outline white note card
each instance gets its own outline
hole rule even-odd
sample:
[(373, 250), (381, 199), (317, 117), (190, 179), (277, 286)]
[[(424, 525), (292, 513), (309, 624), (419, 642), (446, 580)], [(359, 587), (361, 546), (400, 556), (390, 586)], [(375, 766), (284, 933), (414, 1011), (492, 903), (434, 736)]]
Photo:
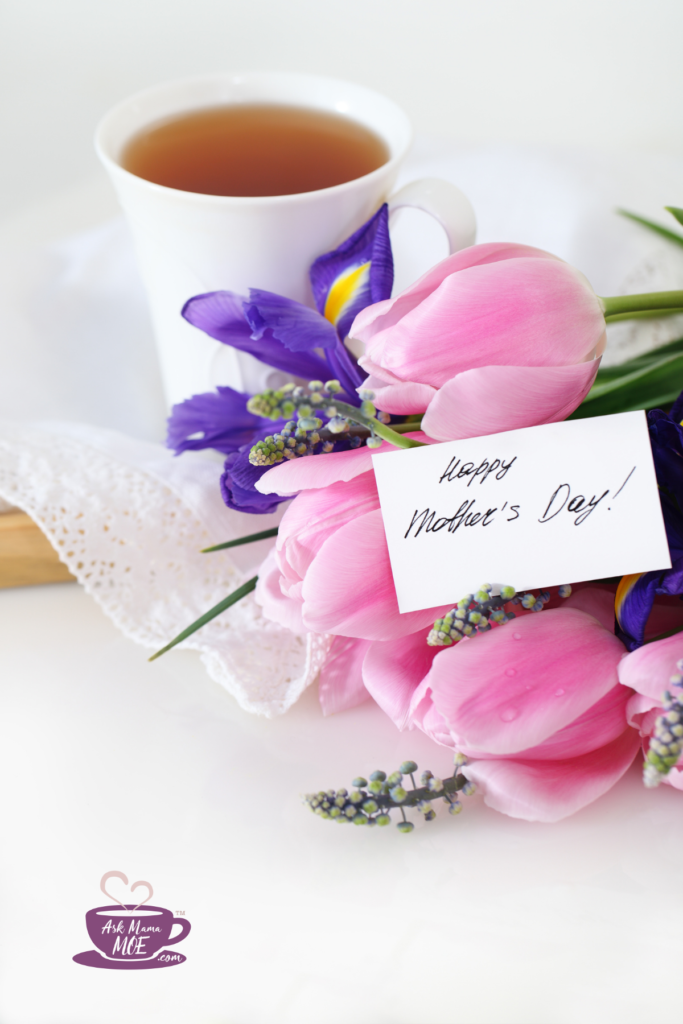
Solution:
[(400, 612), (456, 602), (485, 583), (513, 586), (520, 591), (671, 567), (645, 415), (639, 411), (538, 426), (485, 436), (374, 455), (373, 462)]

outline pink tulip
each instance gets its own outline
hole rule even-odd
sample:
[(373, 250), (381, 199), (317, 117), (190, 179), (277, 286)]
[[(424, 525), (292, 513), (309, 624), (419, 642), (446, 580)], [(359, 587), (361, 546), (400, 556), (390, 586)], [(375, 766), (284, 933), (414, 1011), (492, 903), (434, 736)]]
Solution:
[[(618, 670), (620, 682), (625, 686), (636, 691), (627, 703), (626, 710), (629, 723), (638, 730), (642, 739), (643, 752), (647, 752), (657, 718), (663, 713), (662, 700), (664, 691), (668, 689), (670, 677), (677, 673), (677, 662), (683, 655), (683, 634), (676, 634), (664, 639), (646, 644), (627, 655), (620, 663)], [(661, 781), (678, 789), (683, 789), (683, 757)]]
[[(260, 571), (256, 595), (267, 616), (290, 628), (370, 640), (397, 639), (418, 629), (427, 629), (447, 608), (439, 607), (403, 614), (399, 613), (374, 474), (367, 470), (347, 481), (332, 482), (322, 488), (302, 491), (286, 511), (280, 524), (275, 549)], [(293, 467), (299, 462), (324, 464), (335, 459), (331, 455), (294, 461), (281, 468)]]
[(385, 411), (398, 414), (425, 412), (422, 427), (435, 440), (451, 440), (562, 420), (578, 406), (592, 386), (606, 339), (603, 306), (583, 274), (550, 254), (531, 247), (511, 244), (484, 244), (462, 250), (438, 264), (398, 297), (369, 306), (355, 318), (350, 335), (366, 344), (360, 363), (370, 376), (364, 386), (375, 391), (376, 404)]
[(618, 683), (617, 668), (625, 647), (598, 620), (577, 606), (582, 603), (596, 607), (607, 602), (586, 589), (576, 596), (575, 605), (520, 617), (517, 621), (444, 649), (425, 648), (424, 637), (417, 633), (396, 642), (372, 644), (365, 658), (362, 675), (369, 692), (402, 728), (416, 725), (437, 742), (456, 748), (471, 759), (464, 773), (484, 791), (486, 803), (505, 814), (529, 820), (556, 821), (578, 810), (606, 792), (626, 771), (638, 751), (638, 735), (627, 723), (626, 708), (631, 692)]

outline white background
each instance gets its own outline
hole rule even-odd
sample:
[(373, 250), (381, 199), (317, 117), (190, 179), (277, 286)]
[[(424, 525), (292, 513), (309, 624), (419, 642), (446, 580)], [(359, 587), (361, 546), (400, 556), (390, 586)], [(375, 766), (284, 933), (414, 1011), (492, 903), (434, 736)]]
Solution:
[[(476, 796), (458, 819), (441, 818), (410, 836), (337, 828), (302, 811), (297, 794), (312, 787), (347, 784), (355, 772), (393, 767), (407, 755), (445, 774), (449, 756), (417, 736), (400, 736), (373, 706), (323, 721), (311, 691), (286, 719), (269, 722), (244, 715), (186, 651), (148, 667), (145, 652), (122, 637), (78, 587), (59, 586), (0, 592), (0, 821), (0, 1024), (347, 1024), (634, 1024), (677, 1011), (675, 987), (683, 897), (677, 853), (683, 846), (682, 794), (666, 788), (647, 794), (635, 769), (610, 795), (563, 824), (545, 826), (513, 821), (488, 811)], [(0, 7), (0, 234), (12, 243), (75, 230), (116, 209), (90, 143), (95, 123), (110, 105), (131, 92), (167, 78), (220, 69), (273, 68), (348, 76), (385, 92), (405, 107), (422, 133), (444, 136), (460, 146), (508, 143), (610, 150), (628, 163), (636, 153), (681, 154), (681, 5), (677, 0), (344, 0), (241, 0), (5, 0)], [(99, 902), (98, 878), (112, 868), (152, 881), (159, 904), (185, 910), (193, 925), (183, 967), (137, 974), (88, 970), (69, 961), (88, 944), (83, 914)], [(0, 337), (3, 359), (13, 353), (13, 335)]]

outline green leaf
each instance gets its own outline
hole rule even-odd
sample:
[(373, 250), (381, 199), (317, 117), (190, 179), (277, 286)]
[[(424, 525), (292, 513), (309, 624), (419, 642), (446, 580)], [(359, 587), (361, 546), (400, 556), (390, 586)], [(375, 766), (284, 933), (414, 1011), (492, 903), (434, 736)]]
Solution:
[(235, 591), (201, 616), (177, 636), (168, 644), (149, 658), (150, 662), (155, 660), (172, 648), (187, 638), (224, 611), (254, 590), (259, 576), (254, 576)]
[(269, 529), (250, 535), (219, 544), (205, 549), (201, 549), (201, 553), (209, 553), (234, 547), (274, 537), (278, 535), (278, 527)]
[[(617, 209), (617, 213), (643, 226), (675, 243), (683, 246), (683, 236), (677, 233), (672, 231), (665, 226), (624, 209)], [(683, 212), (675, 207), (667, 207), (666, 209), (673, 213), (677, 220), (682, 223)]]
[(648, 364), (618, 377), (598, 379), (584, 401), (568, 419), (575, 419), (643, 409), (649, 409), (672, 404), (683, 389), (683, 353), (678, 352), (652, 361)]
[(652, 366), (665, 356), (683, 352), (683, 338), (677, 339), (618, 365), (600, 368), (597, 375), (595, 384), (601, 384), (605, 382), (629, 375), (635, 371)]

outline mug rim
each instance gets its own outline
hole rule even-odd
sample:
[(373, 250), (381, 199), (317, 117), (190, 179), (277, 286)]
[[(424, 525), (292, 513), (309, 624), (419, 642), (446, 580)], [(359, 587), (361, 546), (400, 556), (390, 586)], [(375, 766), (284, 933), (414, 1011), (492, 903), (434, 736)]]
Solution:
[(116, 904), (92, 908), (85, 913), (90, 914), (99, 914), (105, 912), (119, 912), (123, 910), (129, 913), (136, 910), (156, 911), (162, 914), (171, 914), (173, 917), (173, 912), (166, 908), (148, 904), (139, 904), (124, 905)]
[[(364, 85), (335, 77), (296, 72), (262, 71), (217, 72), (166, 81), (135, 93), (110, 108), (97, 124), (94, 140), (97, 155), (110, 174), (122, 177), (162, 196), (173, 197), (200, 205), (225, 206), (274, 205), (344, 193), (390, 173), (404, 158), (412, 142), (413, 134), (409, 119), (400, 106), (387, 96)], [(113, 153), (114, 144), (111, 137), (118, 130), (120, 147), (145, 126), (160, 122), (164, 115), (144, 119), (135, 127), (122, 133), (119, 122), (142, 105), (182, 89), (223, 84), (237, 86), (270, 80), (291, 84), (324, 85), (327, 89), (336, 87), (343, 91), (351, 90), (385, 106), (395, 117), (403, 134), (402, 141), (394, 145), (385, 131), (340, 110), (333, 111), (374, 129), (391, 151), (389, 159), (367, 174), (323, 189), (272, 196), (224, 196), (186, 191), (152, 182), (125, 169)], [(205, 102), (190, 102), (183, 107), (175, 106), (176, 114), (207, 108), (213, 104)], [(330, 111), (330, 105), (278, 101), (271, 98), (270, 102)], [(228, 101), (217, 101), (213, 105), (230, 105)]]

